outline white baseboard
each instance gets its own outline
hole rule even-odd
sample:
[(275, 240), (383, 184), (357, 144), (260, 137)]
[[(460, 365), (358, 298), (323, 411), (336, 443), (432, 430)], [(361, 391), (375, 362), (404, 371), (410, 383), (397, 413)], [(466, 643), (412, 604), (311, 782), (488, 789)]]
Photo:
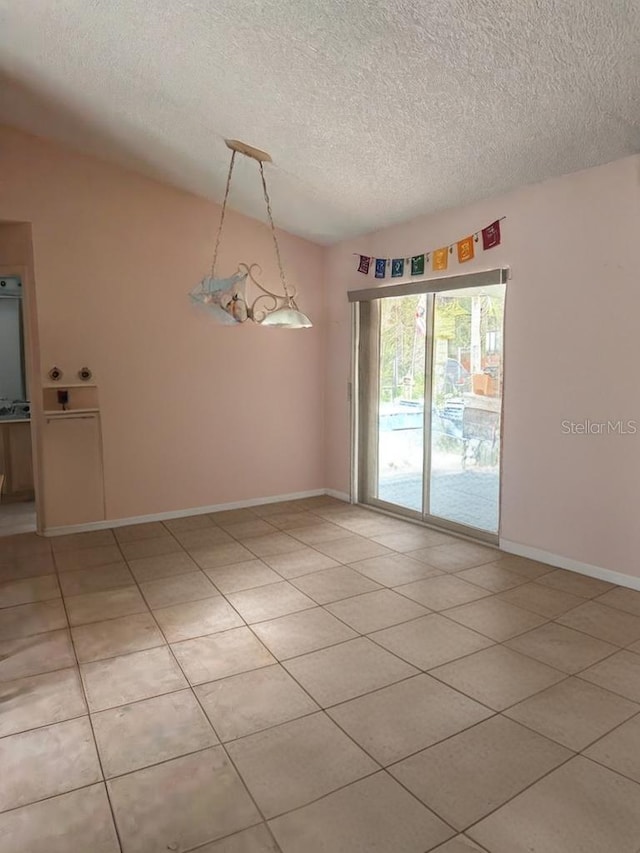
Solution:
[(500, 549), (506, 552), (521, 556), (559, 568), (570, 570), (584, 575), (632, 589), (640, 591), (640, 576), (634, 576), (578, 561), (571, 558), (553, 554), (540, 549), (501, 539), (499, 545)]
[(328, 496), (336, 499), (350, 503), (352, 502), (349, 494), (344, 492), (338, 491), (331, 489), (327, 489), (323, 492)]
[(81, 524), (46, 528), (41, 531), (43, 536), (52, 537), (74, 533), (88, 532), (143, 523), (168, 520), (195, 515), (211, 513), (285, 501), (296, 500), (312, 497), (327, 495), (343, 500), (349, 500), (348, 496), (344, 496), (340, 493), (322, 489), (251, 499), (215, 505), (195, 507), (181, 510), (175, 510), (141, 516), (105, 520)]

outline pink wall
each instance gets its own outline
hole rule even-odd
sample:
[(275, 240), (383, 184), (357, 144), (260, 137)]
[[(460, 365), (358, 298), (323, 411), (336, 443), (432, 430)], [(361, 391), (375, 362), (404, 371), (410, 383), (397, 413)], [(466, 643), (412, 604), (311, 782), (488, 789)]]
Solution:
[[(325, 488), (346, 492), (349, 487), (349, 414), (347, 396), (350, 362), (350, 314), (345, 291), (374, 284), (356, 272), (352, 252), (406, 256), (423, 247), (445, 244), (505, 214), (502, 246), (449, 273), (510, 265), (506, 327), (505, 431), (501, 538), (584, 563), (640, 577), (640, 528), (635, 518), (640, 500), (640, 435), (564, 436), (561, 421), (640, 419), (635, 345), (640, 307), (636, 246), (640, 223), (640, 158), (635, 157), (519, 190), (503, 197), (414, 221), (326, 249), (282, 232), (283, 256), (291, 280), (301, 284), (301, 306), (315, 320), (313, 330), (292, 332), (254, 327), (222, 328), (188, 302), (187, 292), (207, 269), (219, 208), (204, 200), (9, 129), (0, 129), (0, 220), (32, 223), (42, 376), (56, 362), (70, 379), (84, 363), (93, 368), (100, 392), (108, 518), (114, 519)], [(230, 212), (219, 270), (232, 273), (238, 260), (257, 261), (265, 271), (265, 281), (277, 279), (269, 233), (263, 224)]]
[[(91, 366), (99, 389), (103, 437), (107, 518), (115, 519), (324, 488), (325, 480), (323, 450), (323, 249), (311, 243), (281, 232), (281, 249), (290, 282), (300, 283), (299, 305), (316, 323), (312, 330), (290, 331), (252, 326), (222, 327), (189, 303), (188, 292), (208, 270), (220, 208), (202, 199), (10, 129), (0, 129), (0, 220), (32, 222), (42, 379), (54, 363), (63, 369), (68, 382), (84, 364)], [(268, 227), (230, 211), (225, 228), (218, 272), (231, 275), (238, 261), (257, 262), (263, 267), (265, 284), (279, 281)]]
[(28, 226), (24, 224), (12, 223), (4, 223), (0, 221), (0, 264), (22, 266), (28, 266), (31, 260), (31, 247), (30, 230)]
[[(640, 525), (636, 522), (640, 496), (640, 413), (637, 346), (640, 311), (640, 267), (637, 250), (640, 227), (639, 156), (517, 190), (505, 196), (411, 222), (331, 247), (326, 260), (329, 292), (327, 358), (327, 486), (337, 490), (349, 489), (349, 417), (346, 391), (350, 361), (350, 319), (346, 290), (374, 286), (375, 280), (357, 273), (352, 252), (385, 256), (408, 256), (424, 248), (447, 244), (504, 215), (502, 245), (459, 267), (455, 261), (448, 275), (510, 265), (513, 276), (507, 287), (502, 514), (501, 538), (584, 563), (640, 577)], [(637, 419), (638, 435), (564, 435), (561, 421), (597, 421)]]

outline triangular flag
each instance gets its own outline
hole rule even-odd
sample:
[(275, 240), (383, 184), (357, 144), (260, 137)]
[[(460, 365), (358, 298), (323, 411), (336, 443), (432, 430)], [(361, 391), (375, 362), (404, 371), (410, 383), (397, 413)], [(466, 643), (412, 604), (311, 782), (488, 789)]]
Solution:
[(448, 247), (443, 247), (433, 251), (432, 266), (434, 271), (439, 271), (446, 270), (448, 265)]
[(371, 258), (366, 256), (360, 255), (360, 259), (358, 268), (358, 272), (365, 274), (368, 274), (370, 265)]
[(386, 275), (386, 268), (387, 260), (383, 258), (379, 258), (375, 260), (375, 278), (384, 279)]
[(402, 277), (404, 274), (404, 264), (405, 262), (403, 258), (392, 259), (391, 270), (391, 277)]
[(457, 242), (457, 248), (458, 262), (463, 263), (472, 260), (474, 257), (474, 240), (473, 235), (471, 235)]
[(412, 276), (424, 274), (425, 264), (425, 254), (414, 256), (411, 259), (411, 274)]
[(500, 224), (500, 220), (498, 220), (481, 230), (482, 231), (483, 251), (494, 247), (500, 244), (501, 240)]

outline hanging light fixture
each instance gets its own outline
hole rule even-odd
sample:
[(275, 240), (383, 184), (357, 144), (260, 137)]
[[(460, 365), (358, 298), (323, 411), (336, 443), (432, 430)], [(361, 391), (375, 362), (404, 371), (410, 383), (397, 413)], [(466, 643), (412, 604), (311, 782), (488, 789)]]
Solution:
[[(312, 324), (308, 317), (299, 310), (295, 300), (296, 292), (288, 286), (284, 273), (264, 171), (264, 162), (272, 162), (269, 154), (237, 140), (225, 140), (227, 146), (232, 152), (210, 274), (204, 278), (190, 293), (192, 300), (208, 307), (218, 322), (225, 324), (235, 324), (250, 320), (264, 326), (287, 328), (310, 328)], [(237, 272), (229, 278), (216, 278), (216, 263), (224, 222), (235, 159), (238, 153), (253, 159), (258, 163), (265, 203), (276, 255), (282, 289), (282, 294), (269, 290), (255, 278), (262, 272), (257, 264), (239, 263)], [(251, 302), (246, 295), (247, 283), (256, 287), (260, 292)]]

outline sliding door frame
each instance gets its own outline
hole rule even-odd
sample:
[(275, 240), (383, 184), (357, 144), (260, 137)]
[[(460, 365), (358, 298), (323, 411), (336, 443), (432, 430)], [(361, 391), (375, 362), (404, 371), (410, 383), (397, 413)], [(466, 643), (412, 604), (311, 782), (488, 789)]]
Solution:
[[(351, 493), (353, 501), (437, 529), (445, 530), (488, 543), (498, 544), (500, 531), (494, 533), (429, 514), (428, 502), (431, 461), (433, 346), (436, 295), (441, 292), (506, 283), (510, 276), (509, 268), (498, 268), (488, 271), (371, 288), (349, 292), (348, 297), (352, 307), (352, 372), (349, 394), (351, 405)], [(422, 511), (417, 511), (373, 497), (377, 490), (378, 456), (376, 451), (374, 464), (371, 460), (369, 450), (378, 440), (379, 400), (379, 387), (380, 305), (383, 298), (426, 294), (425, 374), (423, 438)], [(504, 383), (501, 404), (499, 499), (498, 524), (501, 517), (500, 509), (502, 486), (502, 435), (504, 392)]]

